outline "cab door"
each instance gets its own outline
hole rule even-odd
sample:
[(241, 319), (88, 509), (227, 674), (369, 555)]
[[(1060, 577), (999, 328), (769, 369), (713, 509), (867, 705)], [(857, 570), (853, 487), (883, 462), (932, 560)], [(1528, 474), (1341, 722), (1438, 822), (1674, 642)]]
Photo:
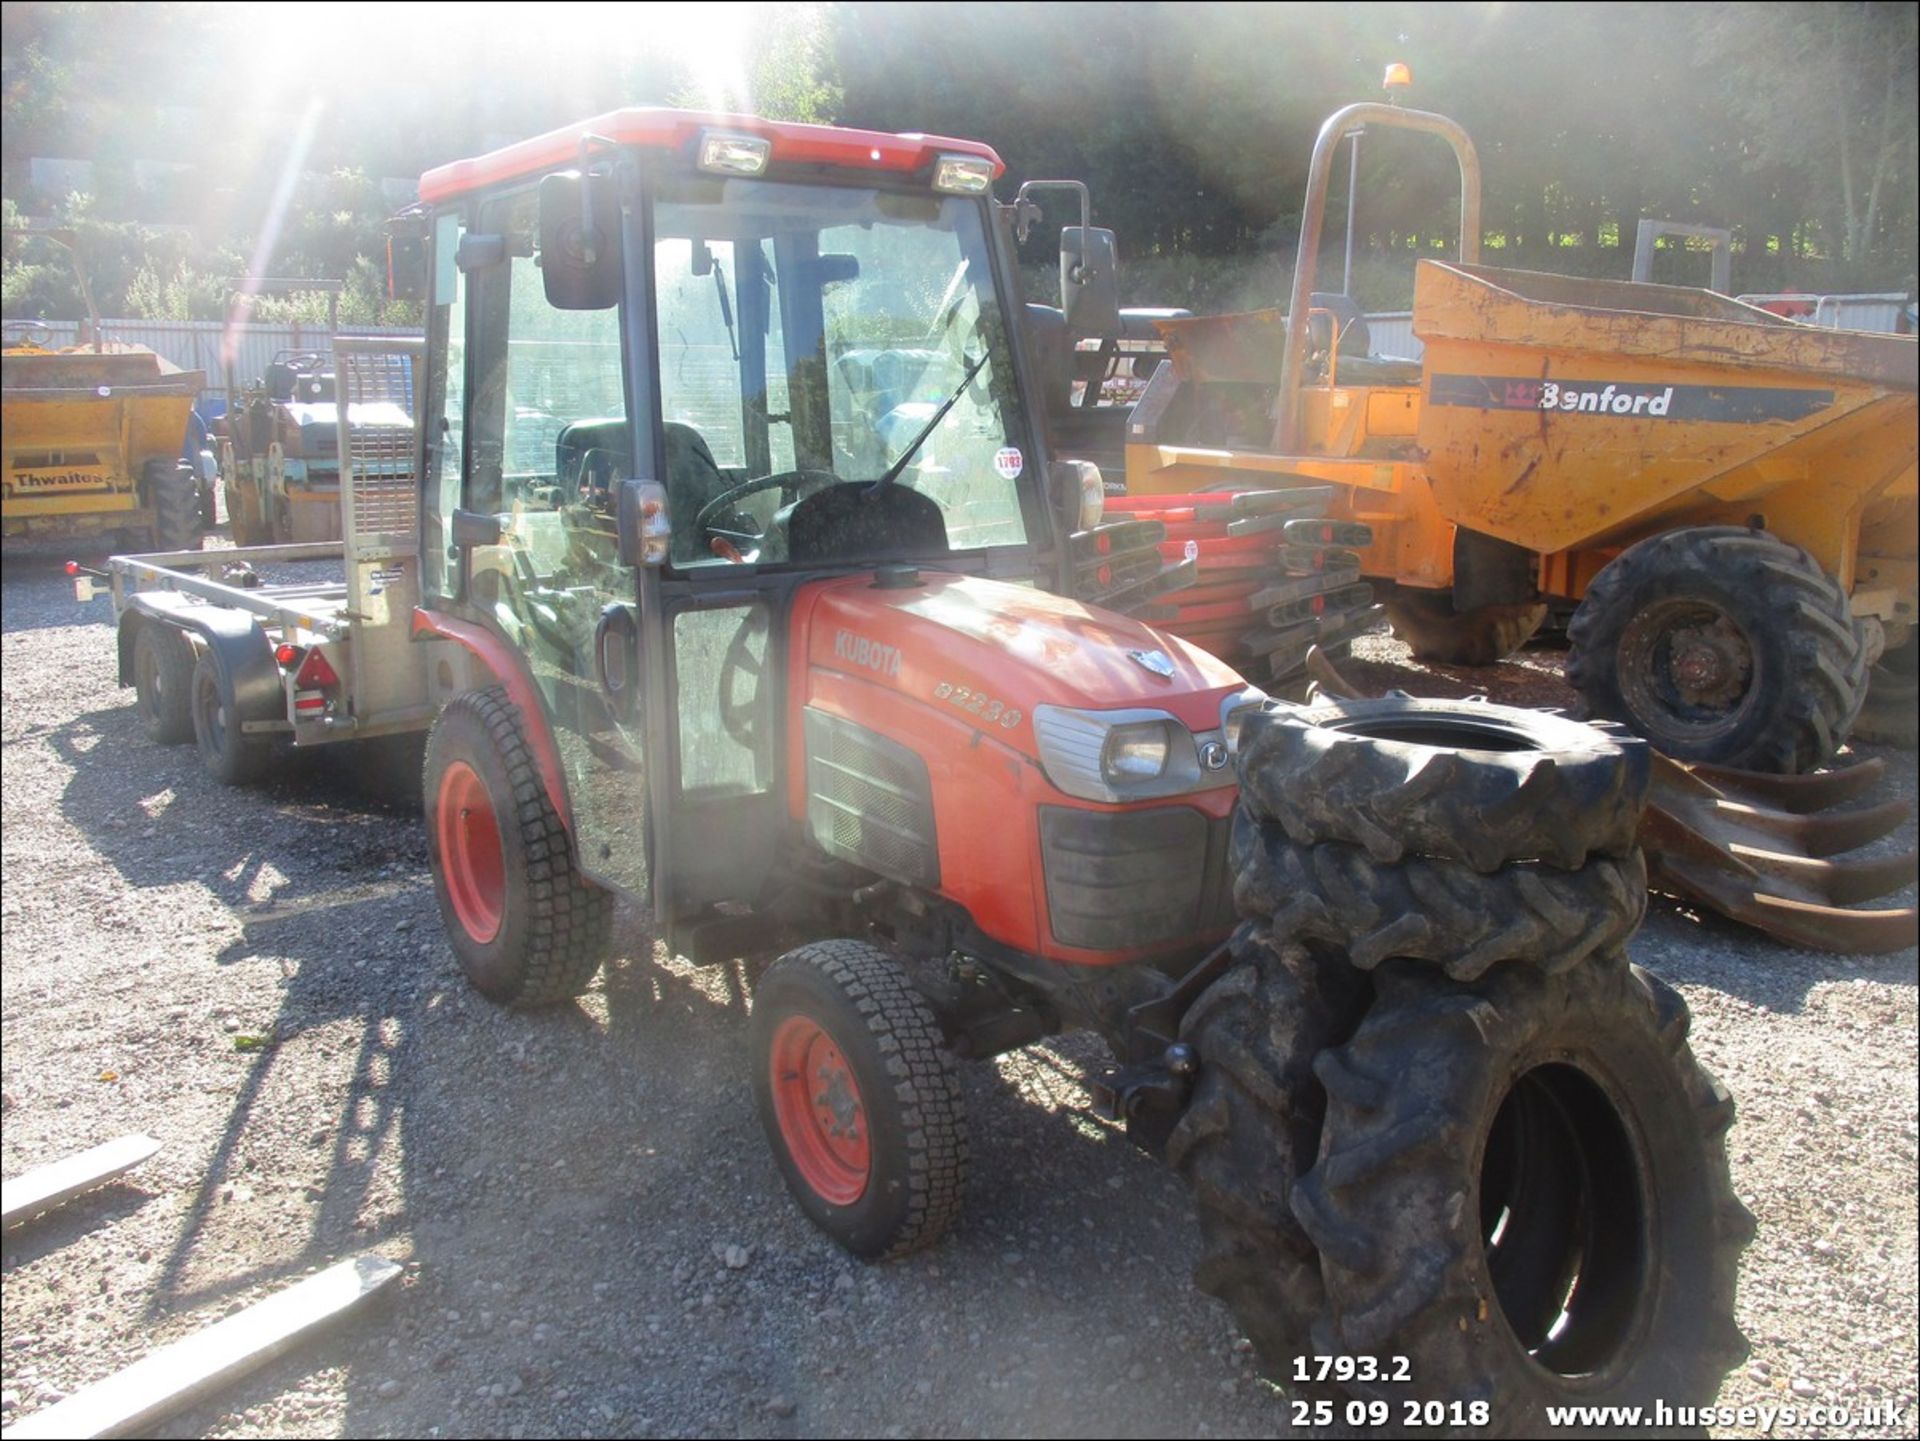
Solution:
[(461, 511), (453, 527), (463, 609), (513, 647), (537, 691), (554, 737), (566, 785), (575, 855), (580, 869), (610, 887), (650, 900), (656, 847), (650, 824), (639, 573), (620, 559), (615, 518), (620, 481), (634, 474), (634, 456), (651, 456), (651, 426), (635, 426), (624, 341), (625, 308), (560, 309), (548, 304), (540, 265), (538, 191), (528, 188), (497, 196), (481, 207), (474, 235), (468, 237), (467, 357)]

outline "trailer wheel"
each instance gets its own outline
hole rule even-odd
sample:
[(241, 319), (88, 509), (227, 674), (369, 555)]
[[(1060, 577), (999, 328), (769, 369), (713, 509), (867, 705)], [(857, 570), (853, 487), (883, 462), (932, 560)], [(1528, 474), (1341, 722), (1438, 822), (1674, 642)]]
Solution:
[(1920, 634), (1913, 634), (1899, 648), (1888, 651), (1872, 669), (1867, 696), (1854, 725), (1852, 735), (1859, 740), (1913, 750), (1920, 744)]
[(162, 551), (198, 549), (204, 537), (202, 496), (200, 482), (191, 465), (177, 457), (149, 458), (142, 467), (141, 482), (146, 502), (154, 511), (154, 544)]
[(137, 706), (148, 738), (158, 745), (179, 745), (195, 738), (193, 694), (196, 659), (193, 646), (181, 629), (148, 620), (141, 624), (134, 640), (132, 658)]
[[(1318, 1160), (1293, 1192), (1293, 1210), (1320, 1250), (1329, 1309), (1313, 1330), (1317, 1354), (1404, 1359), (1419, 1396), (1488, 1411), (1459, 1429), (1519, 1436), (1543, 1435), (1549, 1405), (1705, 1405), (1748, 1348), (1733, 1319), (1737, 1264), (1755, 1224), (1731, 1188), (1724, 1138), (1735, 1108), (1687, 1049), (1688, 1009), (1673, 989), (1621, 959), (1549, 976), (1532, 967), (1503, 966), (1468, 988), (1421, 964), (1383, 968), (1375, 1003), (1351, 1040), (1314, 1064), (1327, 1096)], [(1406, 1385), (1360, 1383), (1354, 1393), (1400, 1403)]]
[(1844, 593), (1807, 552), (1764, 532), (1738, 527), (1687, 527), (1636, 543), (1600, 571), (1572, 619), (1567, 677), (1595, 714), (1621, 721), (1675, 758), (1787, 774), (1810, 770), (1830, 760), (1855, 723), (1869, 683), (1865, 641)]
[(555, 1004), (580, 995), (598, 970), (610, 945), (614, 897), (577, 870), (570, 837), (542, 784), (520, 713), (501, 686), (460, 694), (437, 717), (427, 741), (422, 782), (430, 863), (446, 933), (470, 985), (493, 1001), (523, 1009)]
[(890, 1259), (927, 1247), (940, 1238), (960, 1213), (969, 1159), (959, 1075), (931, 1010), (893, 959), (864, 941), (838, 940), (804, 945), (771, 964), (754, 989), (750, 1045), (756, 1106), (782, 1176), (808, 1219), (847, 1250), (864, 1259)]
[(1243, 804), (1260, 819), (1276, 822), (1301, 846), (1333, 841), (1360, 846), (1378, 863), (1389, 865), (1411, 854), (1458, 860), (1486, 873), (1516, 862), (1542, 861), (1572, 871), (1594, 854), (1626, 857), (1634, 848), (1651, 772), (1645, 746), (1630, 736), (1544, 712), (1469, 702), (1390, 697), (1370, 700), (1328, 700), (1262, 712), (1245, 722), (1239, 764)]
[(1637, 849), (1622, 857), (1595, 856), (1576, 871), (1523, 862), (1483, 875), (1458, 862), (1411, 855), (1395, 865), (1380, 865), (1359, 847), (1338, 843), (1297, 846), (1278, 825), (1260, 822), (1241, 807), (1234, 818), (1230, 856), (1236, 902), (1243, 915), (1270, 918), (1276, 935), (1339, 947), (1354, 965), (1368, 971), (1393, 958), (1432, 961), (1456, 980), (1471, 981), (1502, 961), (1520, 962), (1551, 972), (1621, 951), (1643, 920), (1647, 904), (1645, 859)]
[(192, 721), (195, 740), (207, 771), (221, 784), (238, 787), (253, 784), (263, 777), (271, 758), (271, 740), (265, 736), (244, 734), (231, 680), (211, 649), (201, 652), (192, 672)]
[(1293, 1388), (1292, 1358), (1312, 1352), (1308, 1323), (1325, 1305), (1317, 1251), (1288, 1208), (1292, 1187), (1316, 1155), (1324, 1099), (1311, 1071), (1314, 1056), (1348, 1036), (1366, 1005), (1365, 979), (1342, 963), (1330, 964), (1275, 928), (1259, 922), (1241, 927), (1232, 941), (1234, 965), (1196, 999), (1181, 1022), (1180, 1035), (1200, 1057), (1191, 1101), (1169, 1138), (1165, 1158), (1194, 1192), (1203, 1252), (1194, 1274), (1197, 1287), (1224, 1302), (1251, 1343), (1265, 1373)]

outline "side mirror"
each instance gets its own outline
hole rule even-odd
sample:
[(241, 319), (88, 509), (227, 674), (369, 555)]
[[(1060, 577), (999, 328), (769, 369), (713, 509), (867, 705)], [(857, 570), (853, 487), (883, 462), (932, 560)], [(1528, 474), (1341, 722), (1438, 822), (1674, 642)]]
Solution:
[(620, 300), (622, 281), (619, 209), (611, 176), (574, 170), (546, 175), (539, 186), (539, 224), (540, 262), (547, 302), (558, 310), (596, 310), (610, 308)]
[(453, 516), (452, 531), (452, 543), (458, 549), (464, 550), (479, 546), (496, 546), (502, 543), (503, 529), (498, 515), (456, 509)]
[(620, 564), (631, 567), (665, 565), (671, 536), (665, 486), (658, 482), (628, 479), (619, 483), (616, 505), (617, 548)]
[(1060, 252), (1061, 306), (1073, 335), (1118, 336), (1120, 328), (1117, 251), (1113, 230), (1093, 227), (1062, 227)]

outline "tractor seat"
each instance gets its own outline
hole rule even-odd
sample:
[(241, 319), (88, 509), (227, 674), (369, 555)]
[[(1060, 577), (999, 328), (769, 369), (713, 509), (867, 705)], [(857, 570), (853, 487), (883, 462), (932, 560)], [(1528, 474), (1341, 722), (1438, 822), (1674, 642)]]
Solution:
[[(562, 428), (556, 440), (556, 478), (569, 495), (576, 495), (587, 480), (607, 487), (633, 473), (625, 420), (613, 418), (574, 421)], [(717, 463), (705, 438), (694, 428), (681, 422), (663, 422), (670, 516), (688, 519), (729, 483)], [(597, 473), (604, 465), (617, 469), (621, 474), (586, 474), (590, 466)]]

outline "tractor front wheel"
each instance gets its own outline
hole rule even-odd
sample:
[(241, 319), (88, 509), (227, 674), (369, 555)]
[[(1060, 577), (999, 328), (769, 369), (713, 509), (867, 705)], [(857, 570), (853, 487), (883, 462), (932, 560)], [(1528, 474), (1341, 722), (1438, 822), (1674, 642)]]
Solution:
[[(1422, 1394), (1461, 1409), (1448, 1423), (1477, 1434), (1539, 1436), (1553, 1405), (1706, 1405), (1748, 1349), (1734, 1321), (1735, 1271), (1754, 1222), (1732, 1191), (1724, 1142), (1734, 1105), (1687, 1048), (1688, 1010), (1675, 991), (1618, 956), (1550, 976), (1533, 967), (1505, 965), (1464, 987), (1427, 965), (1396, 963), (1377, 972), (1376, 1000), (1350, 1041), (1322, 1054), (1314, 1066), (1327, 1098), (1317, 1162), (1293, 1191), (1292, 1209), (1320, 1252), (1328, 1309), (1314, 1329), (1315, 1353), (1377, 1358), (1384, 1374), (1408, 1367)], [(1355, 1394), (1392, 1401), (1405, 1386), (1354, 1384)]]
[(1807, 552), (1762, 531), (1721, 525), (1673, 530), (1633, 545), (1599, 572), (1572, 619), (1567, 677), (1595, 715), (1621, 721), (1675, 758), (1787, 774), (1811, 770), (1829, 761), (1850, 731), (1867, 692), (1868, 672), (1865, 639), (1841, 588)]
[(898, 1257), (931, 1245), (949, 1228), (961, 1207), (969, 1158), (959, 1076), (933, 1013), (894, 959), (868, 943), (842, 939), (803, 946), (773, 962), (754, 989), (750, 1044), (756, 1105), (782, 1176), (809, 1220), (853, 1254), (868, 1260)]
[(587, 987), (604, 959), (611, 940), (613, 896), (577, 871), (569, 836), (543, 786), (520, 714), (501, 686), (461, 694), (441, 712), (428, 738), (422, 780), (429, 856), (437, 896), (449, 941), (470, 984), (493, 1001), (523, 1009), (573, 999)]

